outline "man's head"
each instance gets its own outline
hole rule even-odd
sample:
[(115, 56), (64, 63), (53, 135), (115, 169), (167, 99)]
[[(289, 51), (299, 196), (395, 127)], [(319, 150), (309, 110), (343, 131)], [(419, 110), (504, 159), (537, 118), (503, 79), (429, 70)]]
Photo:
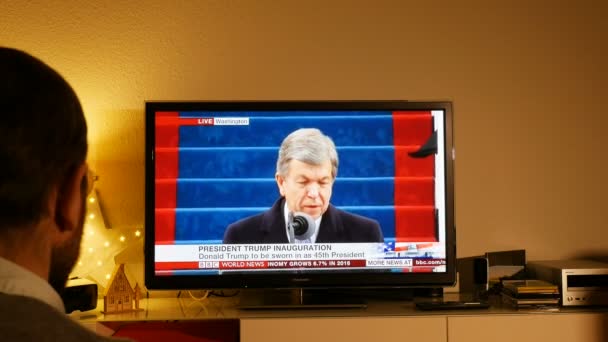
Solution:
[(319, 217), (327, 210), (331, 196), (333, 183), (337, 174), (338, 164), (338, 158), (336, 149), (332, 140), (317, 129), (306, 128), (294, 131), (285, 138), (280, 146), (275, 177), (279, 188), (280, 194), (286, 198), (286, 202), (290, 211), (307, 213), (315, 219)]
[(87, 166), (85, 162), (87, 151), (87, 127), (81, 106), (74, 91), (58, 73), (41, 61), (21, 51), (0, 47), (0, 256), (18, 258), (20, 246), (10, 246), (17, 241), (25, 241), (24, 236), (35, 233), (47, 240), (44, 245), (50, 249), (50, 260), (39, 260), (40, 264), (47, 261), (48, 280), (57, 289), (62, 288), (78, 256), (85, 208)]

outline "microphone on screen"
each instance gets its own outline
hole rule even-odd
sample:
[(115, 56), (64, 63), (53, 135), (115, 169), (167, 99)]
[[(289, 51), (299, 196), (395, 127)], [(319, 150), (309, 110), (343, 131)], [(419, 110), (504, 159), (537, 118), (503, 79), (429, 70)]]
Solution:
[(288, 229), (289, 233), (290, 243), (295, 243), (295, 240), (303, 240), (310, 239), (314, 234), (316, 229), (316, 225), (314, 219), (309, 215), (305, 213), (299, 212), (294, 213), (289, 213), (289, 220)]

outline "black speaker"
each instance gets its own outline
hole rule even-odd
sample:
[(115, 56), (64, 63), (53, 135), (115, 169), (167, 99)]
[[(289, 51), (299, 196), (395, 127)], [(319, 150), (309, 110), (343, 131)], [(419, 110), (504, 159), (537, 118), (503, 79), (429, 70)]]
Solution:
[(489, 268), (488, 259), (483, 257), (478, 257), (473, 260), (473, 283), (474, 289), (473, 293), (475, 298), (480, 299), (487, 297), (488, 286), (489, 278)]
[(459, 276), (458, 283), (459, 281), (459, 293), (473, 293), (477, 287), (475, 279), (475, 271), (476, 259), (483, 258), (483, 256), (471, 256), (473, 257), (459, 258), (457, 260), (457, 265), (456, 265)]
[(98, 288), (96, 283), (83, 279), (77, 279), (73, 280), (70, 280), (61, 294), (67, 314), (77, 310), (82, 311), (86, 311), (94, 309), (97, 307), (98, 295)]
[(485, 286), (487, 291), (489, 267), (488, 264), (488, 259), (480, 257), (481, 258), (475, 258), (473, 262), (473, 276), (474, 284), (480, 286)]

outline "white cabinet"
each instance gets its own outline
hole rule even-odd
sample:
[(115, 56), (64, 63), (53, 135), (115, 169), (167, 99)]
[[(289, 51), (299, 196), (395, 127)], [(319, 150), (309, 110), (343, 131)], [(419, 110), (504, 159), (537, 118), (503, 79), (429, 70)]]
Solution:
[(355, 342), (386, 341), (408, 341), (412, 340), (430, 342), (445, 342), (447, 337), (446, 316), (431, 317), (342, 317), (336, 318), (332, 317), (316, 318), (279, 318), (265, 319), (261, 318), (241, 319), (241, 342), (320, 342), (327, 341), (336, 342), (340, 341)]
[(548, 341), (571, 342), (608, 342), (608, 313), (546, 313), (478, 314), (472, 315), (454, 314), (427, 316), (381, 317), (327, 317), (305, 318), (241, 318), (240, 323), (241, 342), (330, 342), (345, 341), (349, 342), (390, 341), (405, 341), (412, 340), (430, 342), (531, 342)]
[(542, 341), (571, 342), (608, 342), (608, 313), (531, 313), (527, 314), (497, 315), (459, 316), (449, 316), (448, 321), (448, 342), (485, 342), (489, 341), (498, 342), (538, 342)]
[[(412, 303), (398, 302), (371, 303), (365, 310), (352, 309), (316, 310), (238, 310), (230, 299), (219, 298), (205, 301), (166, 299), (159, 298), (145, 301), (145, 311), (134, 313), (107, 315), (97, 312), (94, 318), (78, 319), (84, 324), (104, 335), (111, 335), (116, 326), (123, 327), (130, 323), (146, 321), (175, 322), (174, 331), (179, 332), (180, 327), (199, 323), (211, 329), (228, 329), (234, 333), (239, 326), (241, 342), (352, 342), (391, 341), (458, 342), (608, 342), (608, 310), (593, 310), (581, 308), (562, 308), (560, 312), (534, 311), (519, 311), (506, 307), (493, 307), (487, 310), (463, 311), (417, 311)], [(232, 323), (226, 325), (227, 319)]]

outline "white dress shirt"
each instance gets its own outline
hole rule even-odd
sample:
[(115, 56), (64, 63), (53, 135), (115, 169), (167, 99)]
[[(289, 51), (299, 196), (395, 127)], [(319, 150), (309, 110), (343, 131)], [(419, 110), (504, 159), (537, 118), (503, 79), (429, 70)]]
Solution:
[(0, 292), (8, 294), (25, 296), (37, 299), (48, 304), (65, 314), (65, 309), (64, 304), (60, 296), (51, 286), (47, 281), (34, 273), (6, 259), (0, 257)]

